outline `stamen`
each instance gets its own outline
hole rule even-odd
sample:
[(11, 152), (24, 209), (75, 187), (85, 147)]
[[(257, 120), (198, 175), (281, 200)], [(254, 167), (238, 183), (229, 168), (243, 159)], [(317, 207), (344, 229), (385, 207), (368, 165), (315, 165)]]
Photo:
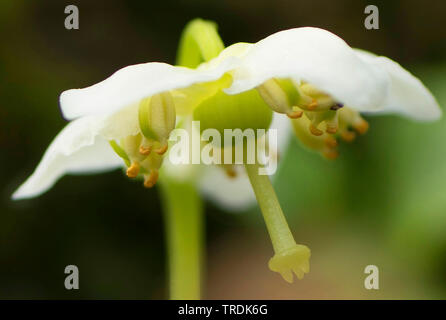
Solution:
[(288, 114), (291, 109), (290, 103), (287, 95), (281, 87), (276, 79), (270, 79), (265, 82), (261, 85), (256, 88), (258, 92), (267, 105), (274, 111), (280, 113)]
[(341, 127), (346, 130), (350, 127), (360, 134), (364, 134), (368, 131), (369, 125), (367, 121), (363, 119), (358, 111), (353, 110), (349, 108), (343, 108), (343, 109), (339, 111), (341, 124)]
[(226, 168), (225, 166), (225, 171), (227, 176), (232, 179), (232, 178), (236, 178), (237, 177), (237, 173), (235, 169), (231, 166), (227, 166)]
[(297, 111), (292, 111), (287, 113), (287, 116), (292, 119), (297, 119), (301, 117), (302, 117), (303, 113), (302, 109)]
[(140, 164), (137, 162), (133, 162), (129, 168), (127, 169), (126, 173), (129, 178), (134, 178), (138, 176), (140, 169)]
[(308, 96), (323, 96), (327, 95), (325, 93), (309, 83), (303, 82), (300, 87), (300, 92)]
[(139, 149), (139, 153), (142, 155), (146, 156), (150, 155), (150, 154), (152, 150), (152, 146), (144, 147), (146, 146), (141, 145)]
[(369, 125), (367, 121), (361, 118), (360, 118), (352, 125), (355, 130), (360, 134), (362, 135), (366, 133), (368, 131), (369, 127)]
[(323, 133), (324, 132), (320, 130), (315, 126), (311, 123), (309, 126), (309, 129), (312, 134), (316, 136), (321, 136)]
[(294, 131), (298, 139), (307, 147), (311, 149), (321, 153), (328, 158), (332, 159), (336, 157), (337, 153), (336, 149), (338, 144), (338, 142), (334, 136), (330, 135), (325, 132), (322, 132), (322, 135), (317, 136), (310, 132), (309, 127), (312, 121), (308, 117), (309, 112), (306, 112), (302, 118), (290, 121), (292, 122)]
[(121, 140), (122, 147), (112, 140), (111, 145), (116, 152), (123, 158), (127, 166), (126, 175), (130, 178), (135, 178), (140, 175), (144, 175), (144, 187), (153, 187), (158, 179), (158, 171), (162, 164), (163, 160), (162, 154), (166, 152), (167, 148), (167, 143), (160, 148), (153, 151), (153, 142), (143, 137), (141, 133), (134, 136), (129, 136)]
[(149, 176), (145, 176), (144, 187), (148, 188), (152, 188), (156, 183), (158, 179), (159, 175), (158, 170), (154, 169), (152, 169)]
[(339, 152), (335, 149), (327, 149), (322, 152), (323, 156), (327, 159), (332, 160), (336, 159), (339, 155)]
[(167, 150), (168, 149), (168, 145), (166, 143), (165, 145), (159, 148), (154, 150), (154, 152), (160, 155), (163, 155)]
[(356, 133), (352, 131), (348, 130), (345, 130), (341, 132), (340, 135), (343, 140), (347, 142), (352, 142), (356, 137)]
[(337, 141), (334, 137), (330, 136), (327, 136), (325, 139), (325, 144), (330, 148), (336, 148), (338, 146), (338, 142)]
[(139, 104), (138, 116), (139, 126), (144, 137), (142, 146), (146, 147), (150, 146), (155, 141), (161, 142), (167, 140), (171, 132), (175, 128), (176, 118), (175, 106), (172, 94), (168, 92), (164, 92), (141, 100)]
[(338, 126), (332, 126), (327, 123), (327, 125), (326, 132), (330, 134), (334, 134), (337, 133), (338, 128), (336, 127)]
[(312, 111), (316, 110), (316, 109), (318, 106), (318, 101), (314, 99), (313, 100), (310, 104), (309, 104), (307, 108), (308, 108), (308, 110)]
[(330, 134), (334, 134), (337, 133), (339, 125), (339, 118), (337, 110), (332, 111), (332, 110), (325, 112), (326, 116), (326, 121), (325, 119), (326, 125), (326, 132)]

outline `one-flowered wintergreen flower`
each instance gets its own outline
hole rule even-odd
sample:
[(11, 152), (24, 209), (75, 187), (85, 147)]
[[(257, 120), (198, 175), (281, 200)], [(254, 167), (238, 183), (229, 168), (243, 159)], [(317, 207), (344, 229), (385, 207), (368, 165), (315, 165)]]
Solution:
[[(166, 215), (170, 280), (170, 297), (195, 299), (200, 297), (200, 260), (203, 238), (201, 234), (201, 204), (195, 188), (204, 188), (206, 196), (222, 192), (199, 182), (207, 178), (208, 170), (200, 170), (204, 166), (174, 165), (168, 161), (169, 137), (174, 127), (192, 130), (190, 124), (193, 119), (200, 120), (204, 125), (225, 128), (242, 128), (267, 129), (272, 119), (272, 112), (254, 89), (230, 96), (221, 91), (232, 83), (231, 73), (237, 67), (238, 57), (244, 53), (247, 45), (242, 43), (231, 46), (222, 52), (224, 47), (213, 23), (197, 19), (191, 22), (183, 33), (179, 51), (179, 66), (173, 66), (163, 63), (147, 63), (125, 67), (98, 84), (82, 89), (74, 89), (63, 92), (59, 100), (64, 117), (70, 121), (51, 143), (33, 174), (18, 189), (13, 195), (15, 200), (36, 197), (47, 191), (65, 174), (95, 173), (124, 167), (128, 178), (142, 179), (145, 187), (154, 187), (160, 174), (162, 200)], [(226, 172), (224, 178), (231, 181), (225, 193), (226, 197), (240, 186), (234, 178), (228, 178), (235, 170), (233, 165), (215, 167), (211, 170)], [(226, 207), (240, 208), (239, 203), (247, 200), (243, 198), (229, 202), (234, 204)], [(215, 103), (219, 105), (218, 112), (209, 112), (208, 108), (213, 108)]]
[[(364, 134), (369, 126), (359, 113), (374, 114), (397, 113), (406, 117), (421, 121), (429, 121), (439, 119), (442, 113), (438, 103), (422, 82), (395, 62), (385, 57), (380, 57), (365, 51), (351, 48), (345, 41), (332, 33), (318, 28), (305, 27), (281, 31), (245, 48), (240, 65), (234, 72), (232, 85), (224, 91), (233, 95), (255, 88), (270, 107), (278, 114), (286, 115), (292, 123), (295, 135), (306, 146), (323, 154), (326, 158), (333, 159), (338, 156), (338, 138), (351, 142), (357, 134)], [(281, 273), (285, 280), (292, 282), (292, 271), (300, 278), (309, 270), (308, 260), (311, 252), (306, 246), (296, 244), (285, 223), (281, 223), (282, 215), (277, 213), (271, 221), (269, 211), (280, 211), (280, 207), (270, 198), (267, 202), (264, 193), (272, 193), (267, 184), (262, 188), (261, 177), (254, 176), (247, 167), (253, 185), (257, 200), (263, 212), (273, 243), (275, 254), (269, 264), (271, 270)]]
[[(206, 127), (219, 129), (248, 128), (269, 128), (272, 119), (271, 110), (275, 112), (273, 123), (289, 119), (296, 135), (304, 144), (331, 159), (337, 156), (338, 137), (350, 141), (367, 131), (368, 125), (359, 112), (382, 113), (395, 112), (420, 120), (434, 120), (440, 117), (441, 111), (434, 98), (418, 79), (389, 59), (351, 48), (342, 39), (327, 31), (316, 28), (297, 28), (276, 33), (254, 44), (239, 43), (224, 49), (214, 28), (203, 27), (203, 20), (189, 24), (180, 44), (180, 63), (187, 68), (158, 63), (150, 63), (127, 67), (117, 72), (109, 78), (91, 87), (66, 91), (60, 98), (63, 115), (71, 121), (49, 147), (37, 169), (12, 197), (17, 199), (37, 196), (51, 187), (62, 174), (106, 170), (126, 165), (128, 177), (144, 176), (145, 187), (152, 187), (156, 181), (168, 147), (169, 134), (176, 127), (189, 128), (190, 120), (200, 120)], [(242, 206), (255, 196), (264, 216), (276, 255), (269, 262), (270, 269), (279, 273), (291, 283), (294, 273), (300, 278), (309, 271), (310, 250), (306, 246), (295, 243), (268, 177), (258, 174), (259, 163), (245, 164), (247, 176), (241, 174), (235, 181), (214, 171), (190, 175), (191, 179), (204, 189), (204, 193), (223, 204), (232, 202), (236, 197), (231, 195), (245, 188), (249, 181), (254, 191), (238, 200), (236, 206)], [(175, 171), (175, 165), (165, 163), (166, 177), (184, 179), (185, 170)], [(286, 138), (287, 134), (281, 133), (281, 139)]]

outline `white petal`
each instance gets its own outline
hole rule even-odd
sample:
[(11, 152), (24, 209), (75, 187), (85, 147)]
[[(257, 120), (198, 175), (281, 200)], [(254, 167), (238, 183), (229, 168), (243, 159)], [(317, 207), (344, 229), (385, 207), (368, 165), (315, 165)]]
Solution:
[[(43, 193), (52, 187), (59, 178), (66, 174), (90, 173), (110, 170), (123, 166), (123, 161), (114, 153), (107, 140), (100, 134), (109, 119), (96, 117), (85, 117), (70, 122), (55, 138), (46, 151), (40, 163), (34, 172), (19, 188), (13, 195), (13, 199), (19, 199), (35, 197)], [(107, 127), (108, 132), (120, 132), (116, 128), (111, 131)]]
[(382, 101), (385, 96), (389, 81), (385, 72), (366, 63), (355, 54), (354, 50), (350, 47), (340, 38), (328, 31), (316, 28), (305, 27), (278, 32), (262, 40), (250, 47), (250, 48), (242, 59), (241, 65), (234, 73), (234, 81), (232, 86), (225, 91), (234, 94), (253, 88), (272, 78), (291, 78), (298, 82), (303, 80), (312, 84), (331, 95), (340, 102), (355, 107), (359, 110), (379, 109)]
[(421, 81), (394, 61), (388, 58), (380, 56), (361, 50), (356, 50), (357, 55), (366, 62), (379, 68), (387, 73), (390, 80), (390, 87), (386, 98), (383, 104), (383, 112), (396, 112), (418, 120), (435, 120), (441, 117), (442, 112), (437, 102), (429, 90), (425, 87)]
[(290, 119), (286, 115), (273, 112), (273, 119), (269, 129), (273, 129), (277, 130), (277, 135), (278, 141), (277, 143), (279, 154), (284, 154), (289, 145), (290, 138), (294, 136), (293, 133)]
[[(243, 166), (236, 166), (237, 177), (233, 178), (228, 177), (224, 170), (215, 166), (206, 166), (202, 165), (203, 169), (200, 176), (196, 178), (200, 189), (205, 196), (218, 205), (229, 211), (241, 211), (246, 210), (257, 204), (254, 192)], [(292, 133), (290, 121), (288, 117), (281, 114), (275, 113), (270, 128), (277, 130), (277, 145), (279, 154), (283, 155), (286, 151)], [(275, 174), (269, 177), (274, 180)]]
[(60, 103), (63, 114), (66, 119), (72, 119), (83, 116), (90, 115), (109, 114), (117, 111), (133, 103), (137, 102), (142, 98), (166, 91), (187, 87), (195, 83), (207, 82), (219, 79), (225, 73), (234, 68), (237, 59), (231, 56), (227, 56), (223, 59), (219, 59), (217, 63), (213, 63), (207, 64), (197, 70), (173, 66), (163, 63), (148, 63), (129, 66), (119, 70), (108, 78), (92, 86), (82, 89), (74, 89), (63, 92), (60, 97)]

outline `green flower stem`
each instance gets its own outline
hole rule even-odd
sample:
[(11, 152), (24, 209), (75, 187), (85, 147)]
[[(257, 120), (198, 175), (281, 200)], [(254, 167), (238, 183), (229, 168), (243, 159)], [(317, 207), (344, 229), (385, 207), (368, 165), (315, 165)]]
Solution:
[(257, 164), (245, 164), (246, 170), (257, 200), (263, 215), (275, 252), (281, 252), (297, 244), (296, 243), (292, 234), (289, 228), (275, 192), (268, 176), (266, 175), (259, 175), (258, 171), (261, 165)]
[(187, 183), (169, 180), (163, 178), (160, 184), (165, 215), (167, 234), (168, 260), (169, 268), (169, 283), (170, 299), (177, 300), (196, 300), (200, 299), (201, 289), (201, 276), (203, 252), (203, 211), (201, 198), (193, 185)]
[(224, 45), (217, 31), (217, 25), (213, 22), (200, 19), (195, 19), (188, 23), (183, 32), (181, 38), (177, 55), (177, 65), (194, 68), (204, 61), (208, 61), (217, 56), (224, 49)]

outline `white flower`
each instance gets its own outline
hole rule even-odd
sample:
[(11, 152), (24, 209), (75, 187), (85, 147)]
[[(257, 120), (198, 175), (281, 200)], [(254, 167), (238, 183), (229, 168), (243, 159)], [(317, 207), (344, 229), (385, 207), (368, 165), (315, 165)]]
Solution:
[[(351, 126), (361, 133), (367, 131), (367, 124), (359, 115), (358, 111), (372, 113), (396, 112), (421, 120), (432, 120), (440, 117), (441, 111), (434, 98), (418, 79), (389, 59), (351, 48), (340, 38), (325, 30), (314, 28), (297, 28), (276, 33), (254, 44), (239, 43), (226, 48), (218, 57), (193, 69), (177, 67), (162, 63), (146, 63), (123, 68), (105, 80), (88, 88), (64, 91), (60, 97), (61, 108), (65, 119), (74, 120), (65, 127), (51, 144), (34, 173), (13, 195), (14, 199), (34, 197), (46, 191), (64, 174), (102, 171), (123, 167), (123, 161), (108, 147), (108, 141), (123, 141), (128, 147), (126, 153), (133, 153), (128, 161), (129, 177), (143, 171), (148, 187), (154, 184), (162, 159), (155, 154), (148, 160), (141, 159), (133, 147), (140, 146), (142, 151), (151, 151), (153, 147), (161, 154), (172, 125), (160, 125), (152, 118), (152, 126), (163, 135), (162, 139), (152, 140), (141, 137), (144, 125), (138, 119), (141, 103), (149, 97), (160, 97), (157, 106), (162, 109), (173, 98), (176, 114), (189, 114), (199, 102), (226, 87), (219, 82), (225, 74), (231, 73), (233, 83), (223, 91), (232, 95), (256, 88), (273, 110), (290, 116), (296, 134), (304, 144), (331, 158), (337, 156), (335, 132), (347, 141), (352, 139)], [(200, 175), (204, 177), (199, 183), (206, 195), (229, 208), (245, 208), (255, 199), (243, 173), (240, 179), (228, 180), (222, 172), (212, 168), (204, 170)], [(286, 141), (288, 134), (279, 133), (279, 139)], [(157, 120), (169, 115), (164, 110)], [(170, 96), (161, 97), (166, 91)], [(277, 128), (284, 129), (285, 125), (281, 124)], [(309, 126), (311, 134), (307, 133)]]
[[(415, 77), (395, 62), (385, 57), (380, 57), (365, 51), (351, 48), (340, 38), (325, 30), (309, 27), (288, 30), (276, 33), (254, 44), (245, 44), (244, 50), (240, 54), (242, 60), (239, 67), (232, 73), (234, 81), (231, 86), (223, 91), (233, 95), (250, 89), (262, 87), (272, 79), (292, 79), (298, 86), (303, 82), (309, 83), (332, 97), (332, 103), (339, 101), (349, 107), (339, 112), (341, 123), (340, 135), (345, 140), (354, 139), (354, 132), (347, 130), (346, 125), (353, 125), (361, 134), (367, 130), (367, 123), (355, 112), (350, 109), (371, 114), (378, 114), (395, 112), (419, 120), (435, 120), (441, 116), (441, 110), (429, 90)], [(200, 181), (203, 192), (222, 206), (230, 209), (243, 210), (250, 206), (255, 200), (249, 181), (242, 171), (238, 180), (227, 179), (223, 171), (206, 167), (205, 178)], [(309, 134), (307, 127), (312, 121), (306, 116), (292, 120), (296, 135), (306, 145), (321, 152), (329, 158), (337, 157), (337, 143), (333, 135), (325, 133), (319, 136)], [(279, 139), (284, 140), (279, 150), (284, 150), (285, 140), (283, 136), (288, 136), (286, 119), (276, 114), (271, 127), (279, 129)], [(286, 94), (271, 102), (274, 110), (279, 112), (278, 104), (287, 103)], [(311, 112), (306, 111), (307, 116), (311, 117)], [(293, 108), (291, 104), (284, 108)]]
[(395, 62), (385, 57), (379, 57), (367, 52), (349, 47), (345, 41), (328, 31), (316, 28), (306, 27), (278, 32), (246, 48), (239, 66), (233, 73), (234, 82), (225, 92), (235, 94), (256, 88), (267, 104), (276, 112), (286, 114), (291, 119), (295, 133), (304, 145), (323, 154), (327, 158), (332, 159), (337, 157), (338, 137), (349, 142), (353, 140), (357, 133), (364, 134), (368, 128), (368, 123), (361, 117), (360, 112), (369, 114), (398, 113), (416, 120), (437, 120), (442, 113), (438, 103), (426, 87), (415, 77)]
[[(181, 120), (202, 119), (207, 127), (221, 130), (242, 127), (267, 128), (271, 118), (271, 112), (265, 103), (276, 113), (272, 127), (278, 129), (279, 149), (286, 144), (288, 136), (287, 130), (290, 120), (296, 135), (302, 143), (329, 158), (337, 157), (338, 137), (351, 142), (357, 133), (362, 134), (368, 130), (368, 123), (361, 117), (360, 112), (375, 113), (395, 112), (419, 120), (435, 120), (441, 116), (441, 111), (433, 96), (420, 81), (392, 60), (349, 47), (342, 39), (327, 31), (315, 28), (297, 28), (276, 33), (255, 44), (239, 43), (226, 48), (215, 58), (192, 69), (177, 67), (161, 63), (146, 63), (123, 68), (102, 82), (87, 88), (66, 91), (60, 96), (61, 109), (66, 119), (72, 120), (58, 135), (49, 147), (35, 171), (13, 195), (14, 199), (30, 198), (39, 195), (52, 187), (57, 180), (65, 174), (90, 173), (125, 167), (128, 178), (144, 177), (144, 186), (151, 187), (156, 183), (168, 144), (169, 135), (176, 125), (176, 117), (181, 114)], [(296, 243), (286, 221), (268, 177), (258, 174), (259, 163), (247, 164), (246, 171), (239, 174), (237, 179), (232, 180), (216, 167), (194, 167), (190, 165), (175, 166), (167, 161), (164, 170), (166, 175), (179, 179), (187, 179), (196, 183), (205, 195), (228, 209), (245, 209), (257, 199), (272, 239), (275, 254), (269, 263), (270, 269), (281, 274), (286, 281), (293, 282), (293, 271), (299, 279), (309, 272), (309, 260), (311, 253), (308, 247)], [(215, 48), (216, 54), (224, 47), (212, 26)], [(206, 47), (207, 37), (199, 43)], [(205, 26), (201, 21), (196, 21), (198, 27)], [(204, 34), (200, 28), (196, 36)]]

